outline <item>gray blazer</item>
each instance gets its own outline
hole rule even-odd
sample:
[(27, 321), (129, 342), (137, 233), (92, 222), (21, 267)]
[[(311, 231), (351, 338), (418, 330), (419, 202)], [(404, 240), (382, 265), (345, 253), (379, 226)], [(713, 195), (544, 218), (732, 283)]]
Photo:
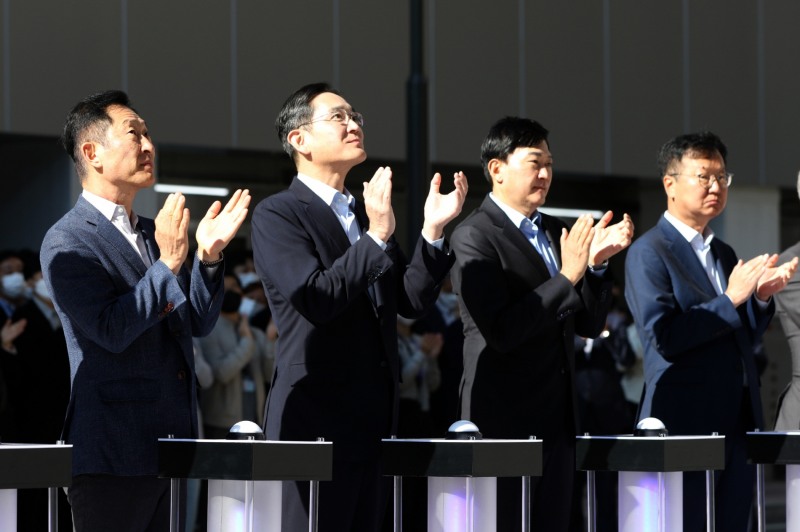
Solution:
[(152, 219), (139, 218), (153, 267), (148, 268), (127, 240), (98, 210), (81, 197), (75, 206), (47, 232), (41, 248), (42, 273), (64, 328), (70, 359), (72, 389), (62, 437), (73, 446), (73, 474), (155, 475), (157, 471), (157, 439), (173, 435), (178, 438), (196, 437), (198, 431), (192, 336), (204, 336), (211, 330), (220, 313), (223, 267), (204, 268), (195, 257), (191, 272), (184, 266), (176, 277), (159, 259), (160, 253), (154, 238), (155, 226)]
[[(785, 431), (792, 430), (800, 430), (800, 276), (795, 275), (784, 289), (774, 296), (776, 304), (776, 311), (789, 344), (792, 358), (792, 370), (791, 381), (782, 395), (779, 404), (775, 430)], [(780, 257), (779, 264), (789, 261), (800, 255), (800, 243), (797, 243), (783, 252)]]

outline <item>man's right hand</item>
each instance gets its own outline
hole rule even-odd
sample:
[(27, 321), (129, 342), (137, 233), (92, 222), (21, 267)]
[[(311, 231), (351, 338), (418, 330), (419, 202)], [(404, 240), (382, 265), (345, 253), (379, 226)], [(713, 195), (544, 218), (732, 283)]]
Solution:
[(583, 277), (586, 271), (589, 259), (590, 249), (594, 235), (593, 218), (588, 214), (583, 214), (576, 221), (570, 231), (562, 228), (561, 243), (561, 254), (562, 264), (560, 273), (569, 279), (572, 284), (576, 285)]
[(177, 193), (169, 194), (162, 208), (155, 219), (155, 238), (160, 250), (160, 260), (166, 264), (173, 273), (178, 273), (188, 254), (189, 244), (188, 231), (190, 215), (189, 209), (185, 207), (185, 197), (179, 192)]
[(363, 182), (364, 190), (363, 195), (366, 212), (369, 220), (369, 234), (386, 243), (394, 232), (396, 224), (391, 202), (392, 184), (392, 170), (388, 167), (379, 167), (369, 182)]
[(732, 271), (728, 281), (728, 286), (724, 293), (729, 297), (735, 307), (737, 307), (748, 300), (758, 286), (758, 281), (767, 269), (770, 256), (767, 253), (756, 257), (746, 262), (740, 259)]

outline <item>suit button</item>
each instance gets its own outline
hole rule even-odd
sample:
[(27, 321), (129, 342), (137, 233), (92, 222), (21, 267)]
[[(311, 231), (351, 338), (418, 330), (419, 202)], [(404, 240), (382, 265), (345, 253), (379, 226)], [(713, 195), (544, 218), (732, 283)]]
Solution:
[(180, 370), (177, 375), (179, 381), (180, 380), (184, 380), (186, 377), (186, 373), (184, 370)]
[(381, 361), (380, 363), (380, 367), (384, 368), (387, 367), (387, 362), (385, 361)]

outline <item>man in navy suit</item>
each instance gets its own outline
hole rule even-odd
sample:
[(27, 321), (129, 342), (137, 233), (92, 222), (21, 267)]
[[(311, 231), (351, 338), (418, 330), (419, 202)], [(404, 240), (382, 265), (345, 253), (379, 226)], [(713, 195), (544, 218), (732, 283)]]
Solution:
[[(606, 272), (608, 260), (630, 244), (634, 227), (628, 215), (616, 224), (609, 226), (613, 214), (609, 211), (595, 225), (590, 215), (581, 215), (570, 230), (562, 221), (540, 212), (554, 178), (548, 132), (540, 123), (524, 118), (506, 117), (492, 125), (481, 147), (481, 164), (492, 191), (475, 211), (455, 229), (452, 239), (457, 262), (452, 274), (454, 291), (458, 294), (464, 328), (464, 370), (461, 385), (461, 417), (473, 421), (485, 437), (526, 439), (534, 435), (544, 440), (543, 475), (532, 481), (532, 530), (547, 532), (566, 531), (569, 525), (574, 467), (574, 444), (577, 425), (574, 382), (574, 336), (596, 337), (603, 329), (611, 302), (611, 281)], [(498, 479), (497, 531), (515, 530), (521, 527), (521, 490), (518, 478)]]
[[(640, 405), (640, 418), (654, 416), (662, 421), (671, 435), (710, 435), (713, 431), (725, 436), (725, 470), (716, 473), (716, 516), (717, 530), (747, 531), (754, 486), (754, 467), (747, 464), (744, 440), (745, 432), (764, 428), (758, 375), (754, 360), (754, 349), (775, 311), (771, 296), (783, 289), (797, 268), (797, 259), (776, 267), (778, 255), (760, 255), (746, 262), (739, 259), (732, 248), (716, 237), (707, 224), (723, 212), (732, 178), (726, 167), (727, 148), (716, 135), (707, 132), (676, 137), (660, 148), (659, 163), (668, 208), (658, 223), (631, 246), (626, 261), (626, 298), (644, 348), (645, 392)], [(688, 532), (705, 530), (703, 473), (684, 474), (684, 530)]]
[[(363, 203), (355, 200), (344, 184), (348, 171), (365, 160), (363, 118), (339, 93), (323, 83), (300, 88), (284, 103), (275, 124), (285, 151), (292, 157), (298, 172), (289, 189), (264, 200), (254, 210), (252, 228), (255, 267), (263, 283), (279, 334), (275, 372), (267, 402), (265, 425), (267, 438), (282, 440), (315, 440), (318, 436), (333, 442), (333, 481), (322, 483), (320, 490), (319, 524), (322, 531), (378, 531), (388, 496), (386, 481), (380, 477), (379, 460), (380, 440), (393, 434), (397, 416), (399, 370), (396, 327), (397, 314), (410, 318), (418, 317), (435, 303), (440, 284), (454, 260), (443, 237), (444, 226), (460, 212), (468, 188), (462, 172), (455, 174), (455, 190), (446, 195), (439, 194), (441, 175), (434, 175), (424, 209), (425, 218), (421, 235), (409, 261), (394, 239), (395, 219), (391, 204), (392, 169), (380, 167), (368, 183), (364, 183)], [(307, 529), (308, 483), (286, 483), (283, 494), (283, 529), (291, 531)]]
[(211, 330), (219, 314), (222, 299), (223, 251), (245, 218), (250, 194), (238, 190), (224, 208), (215, 201), (196, 228), (197, 252), (187, 269), (189, 212), (182, 194), (170, 194), (155, 220), (137, 216), (131, 208), (137, 192), (154, 184), (155, 149), (145, 122), (131, 106), (126, 94), (120, 91), (108, 91), (90, 96), (74, 106), (66, 121), (62, 141), (74, 163), (84, 191), (75, 206), (46, 233), (41, 250), (42, 272), (64, 330), (70, 359), (71, 393), (62, 437), (73, 446), (73, 481), (68, 493), (77, 532), (102, 530), (159, 531), (169, 529), (169, 479), (157, 479), (157, 440), (172, 435), (178, 438), (197, 438), (196, 394), (192, 336), (203, 336)]

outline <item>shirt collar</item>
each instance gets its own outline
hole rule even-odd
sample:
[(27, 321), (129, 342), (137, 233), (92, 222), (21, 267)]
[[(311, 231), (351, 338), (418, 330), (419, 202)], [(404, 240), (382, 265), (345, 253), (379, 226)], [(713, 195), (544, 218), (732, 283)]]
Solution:
[(82, 195), (89, 203), (99, 210), (104, 217), (113, 223), (117, 218), (121, 221), (123, 225), (132, 230), (138, 224), (138, 217), (133, 211), (129, 220), (124, 207), (90, 192), (84, 189)]
[(664, 212), (664, 217), (682, 236), (688, 242), (696, 249), (701, 250), (709, 247), (714, 237), (714, 232), (710, 227), (706, 226), (702, 234), (686, 224), (667, 211)]
[[(527, 217), (523, 214), (499, 200), (494, 194), (490, 192), (489, 197), (507, 216), (511, 221), (515, 227), (520, 228), (522, 223)], [(530, 219), (535, 227), (537, 219), (541, 216), (538, 209)]]
[(313, 193), (319, 197), (328, 205), (335, 208), (335, 201), (338, 195), (344, 196), (348, 204), (352, 205), (354, 198), (346, 188), (344, 190), (344, 195), (334, 188), (318, 180), (304, 174), (298, 172), (297, 178), (310, 189)]

